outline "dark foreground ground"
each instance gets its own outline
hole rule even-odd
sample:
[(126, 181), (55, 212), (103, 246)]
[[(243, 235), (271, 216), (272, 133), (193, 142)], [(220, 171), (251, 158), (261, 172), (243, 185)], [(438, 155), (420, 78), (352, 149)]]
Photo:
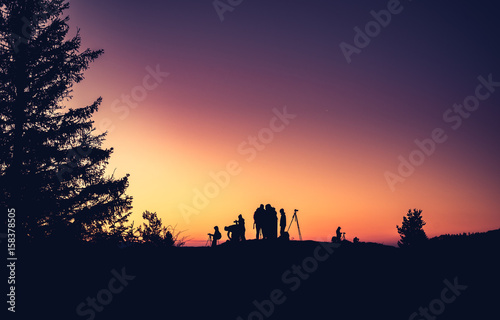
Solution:
[[(299, 242), (276, 242), (250, 241), (238, 246), (222, 245), (216, 248), (157, 248), (134, 246), (128, 248), (41, 244), (18, 251), (15, 319), (241, 319), (352, 319), (498, 319), (500, 312), (500, 265), (499, 258), (500, 230), (476, 236), (430, 241), (427, 247), (413, 252), (371, 243), (342, 243), (337, 249), (330, 244), (309, 241)], [(92, 299), (96, 299), (96, 307), (92, 308)]]

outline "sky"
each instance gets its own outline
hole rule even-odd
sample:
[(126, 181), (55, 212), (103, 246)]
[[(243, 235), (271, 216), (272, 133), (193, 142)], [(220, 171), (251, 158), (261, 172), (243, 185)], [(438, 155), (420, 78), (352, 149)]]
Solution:
[[(96, 132), (109, 131), (105, 146), (115, 148), (106, 171), (118, 177), (130, 173), (129, 195), (134, 196), (132, 218), (138, 226), (143, 210), (156, 211), (166, 225), (172, 225), (191, 239), (188, 245), (203, 245), (215, 225), (224, 228), (242, 214), (246, 221), (246, 238), (254, 238), (253, 213), (261, 203), (284, 209), (289, 221), (296, 208), (303, 239), (328, 241), (340, 225), (348, 238), (394, 245), (399, 238), (396, 227), (409, 209), (421, 209), (428, 237), (449, 233), (480, 232), (500, 228), (500, 155), (498, 122), (500, 115), (500, 47), (498, 39), (500, 24), (494, 2), (409, 0), (399, 1), (193, 1), (72, 0), (68, 12), (72, 35), (80, 28), (83, 48), (106, 50), (85, 74), (85, 80), (75, 86), (69, 107), (86, 106), (101, 96), (104, 102), (94, 117)], [(295, 224), (290, 230), (290, 238), (299, 239)]]

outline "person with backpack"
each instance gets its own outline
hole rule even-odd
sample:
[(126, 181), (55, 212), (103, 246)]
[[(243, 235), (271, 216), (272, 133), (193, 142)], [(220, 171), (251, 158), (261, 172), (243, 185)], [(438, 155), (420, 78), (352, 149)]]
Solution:
[(209, 234), (212, 238), (212, 247), (215, 247), (217, 244), (217, 242), (220, 238), (221, 240), (221, 232), (220, 234), (218, 226), (215, 226), (214, 229), (214, 234)]

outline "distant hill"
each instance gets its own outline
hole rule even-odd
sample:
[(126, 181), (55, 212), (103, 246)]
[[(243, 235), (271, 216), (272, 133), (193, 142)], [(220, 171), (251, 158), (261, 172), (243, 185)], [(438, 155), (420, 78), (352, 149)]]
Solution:
[(493, 230), (486, 232), (467, 233), (457, 234), (447, 234), (436, 237), (429, 239), (433, 245), (446, 242), (449, 243), (457, 242), (457, 241), (474, 243), (477, 242), (490, 242), (490, 241), (499, 243), (500, 239), (500, 229), (495, 229), (497, 230)]
[[(215, 248), (201, 247), (161, 248), (139, 245), (124, 248), (83, 245), (69, 248), (61, 244), (48, 246), (39, 244), (24, 251), (18, 274), (18, 309), (23, 317), (36, 317), (56, 319), (91, 319), (90, 306), (86, 304), (87, 297), (106, 297), (103, 293), (114, 276), (112, 269), (119, 273), (123, 270), (133, 278), (120, 292), (112, 295), (112, 301), (99, 312), (95, 311), (95, 319), (332, 319), (408, 319), (415, 311), (418, 315), (414, 320), (426, 318), (418, 314), (420, 307), (429, 308), (429, 304), (434, 303), (433, 310), (439, 307), (443, 291), (448, 283), (466, 286), (450, 303), (443, 303), (444, 309), (437, 319), (485, 319), (497, 312), (500, 263), (497, 261), (500, 229), (489, 232), (464, 236), (442, 236), (430, 239), (425, 247), (411, 251), (374, 243), (352, 243), (345, 241), (338, 246), (331, 243), (310, 241), (262, 241), (251, 240), (236, 244), (224, 243)], [(83, 316), (77, 315), (76, 308), (80, 305), (88, 313)], [(444, 298), (453, 299), (449, 288)]]

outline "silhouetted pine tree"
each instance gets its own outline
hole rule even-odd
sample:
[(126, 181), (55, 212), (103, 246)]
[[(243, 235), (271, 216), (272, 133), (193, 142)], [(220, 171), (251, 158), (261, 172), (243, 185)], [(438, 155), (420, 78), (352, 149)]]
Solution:
[(413, 213), (410, 208), (407, 214), (403, 219), (402, 227), (396, 226), (401, 239), (398, 242), (398, 246), (402, 248), (405, 247), (413, 247), (421, 244), (428, 239), (422, 227), (426, 224), (423, 220), (421, 214), (422, 210), (413, 209)]
[(68, 18), (61, 15), (70, 6), (62, 0), (26, 0), (10, 1), (0, 0), (0, 133), (0, 206), (16, 209), (18, 220), (18, 236), (24, 234), (31, 238), (46, 237), (64, 233), (80, 239), (92, 239), (98, 235), (106, 234), (110, 226), (127, 219), (132, 198), (124, 194), (128, 184), (128, 175), (119, 179), (104, 176), (106, 164), (113, 150), (101, 148), (106, 134), (94, 134), (92, 114), (98, 110), (102, 98), (97, 99), (92, 105), (75, 109), (66, 109), (63, 104), (71, 97), (71, 87), (83, 79), (83, 73), (93, 61), (102, 54), (102, 50), (90, 50), (80, 51), (81, 40), (78, 30), (73, 37), (68, 36)]

